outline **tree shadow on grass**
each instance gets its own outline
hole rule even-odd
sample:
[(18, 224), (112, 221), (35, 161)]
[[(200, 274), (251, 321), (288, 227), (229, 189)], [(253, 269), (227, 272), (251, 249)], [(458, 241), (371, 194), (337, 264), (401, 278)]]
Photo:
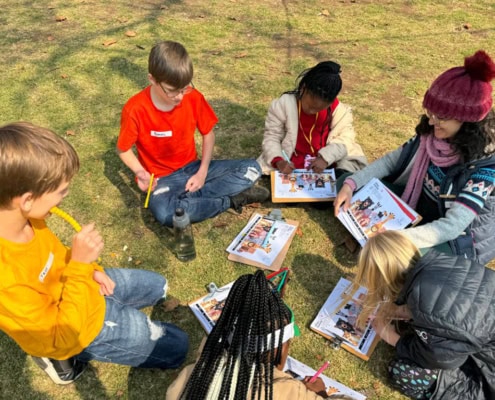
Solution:
[[(186, 366), (196, 361), (197, 355), (197, 350), (201, 341), (205, 335), (205, 331), (201, 328), (199, 323), (190, 311), (188, 306), (180, 305), (176, 308), (170, 311), (165, 311), (162, 305), (153, 306), (150, 317), (153, 320), (163, 321), (171, 323), (178, 326), (186, 332), (189, 336), (189, 350), (185, 362), (179, 368), (166, 370), (131, 368), (128, 378), (128, 396), (129, 400), (141, 400), (144, 392), (148, 398), (153, 399), (164, 399), (167, 388), (177, 377), (181, 370)], [(155, 382), (151, 388), (149, 382)]]
[[(33, 376), (26, 372), (26, 364), (30, 363), (34, 364), (30, 356), (23, 352), (15, 342), (2, 332), (0, 332), (0, 399), (13, 399), (48, 400), (52, 398), (51, 394), (40, 392), (32, 388), (32, 382)], [(90, 400), (97, 398), (103, 400), (107, 399), (106, 391), (98, 378), (95, 370), (90, 364), (79, 379), (73, 384), (80, 398)], [(71, 390), (71, 385), (66, 387), (62, 386), (58, 386), (51, 382), (50, 378), (36, 366), (33, 367), (42, 379), (46, 379), (53, 388), (54, 391), (59, 391), (62, 396), (64, 391)], [(91, 387), (91, 392), (86, 391), (88, 387)]]

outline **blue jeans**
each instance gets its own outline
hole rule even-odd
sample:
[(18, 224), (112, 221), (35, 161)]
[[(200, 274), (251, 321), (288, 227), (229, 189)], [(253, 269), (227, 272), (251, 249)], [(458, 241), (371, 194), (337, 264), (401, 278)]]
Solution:
[[(169, 175), (160, 178), (154, 192), (150, 197), (149, 208), (154, 216), (161, 224), (172, 227), (172, 218), (176, 208), (181, 206), (189, 215), (191, 222), (198, 222), (215, 216), (231, 207), (230, 197), (235, 195), (251, 187), (261, 176), (261, 168), (255, 159), (243, 159), (239, 160), (215, 160), (211, 161), (203, 188), (193, 193), (184, 192), (186, 184), (190, 177), (197, 173), (201, 161), (195, 161)], [(160, 193), (160, 189), (168, 187), (168, 191)]]
[(144, 270), (111, 268), (104, 271), (116, 284), (113, 296), (106, 296), (106, 312), (103, 326), (101, 331), (91, 344), (81, 353), (76, 358), (82, 361), (96, 360), (100, 361), (145, 368), (177, 368), (184, 362), (188, 349), (188, 335), (173, 324), (152, 320), (138, 309), (153, 305), (165, 298), (167, 289), (167, 282), (165, 278), (153, 272)]

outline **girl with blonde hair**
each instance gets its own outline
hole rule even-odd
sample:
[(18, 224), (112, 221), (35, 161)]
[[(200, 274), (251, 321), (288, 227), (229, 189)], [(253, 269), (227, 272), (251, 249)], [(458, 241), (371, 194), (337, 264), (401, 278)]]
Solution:
[[(362, 324), (369, 317), (373, 318), (373, 326), (382, 339), (396, 348), (396, 355), (389, 365), (389, 374), (392, 385), (409, 397), (416, 399), (482, 400), (495, 399), (495, 272), (474, 261), (461, 256), (449, 255), (432, 250), (422, 257), (417, 247), (402, 233), (395, 231), (387, 231), (369, 239), (359, 256), (358, 269), (354, 285), (365, 285), (369, 291), (357, 324)], [(405, 321), (401, 329), (397, 329), (392, 322), (399, 320)]]

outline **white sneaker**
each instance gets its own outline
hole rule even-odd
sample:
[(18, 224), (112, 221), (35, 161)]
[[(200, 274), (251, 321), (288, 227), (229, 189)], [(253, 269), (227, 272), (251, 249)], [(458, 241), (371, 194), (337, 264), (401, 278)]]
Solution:
[(44, 357), (36, 357), (32, 356), (33, 361), (51, 378), (53, 382), (59, 385), (66, 385), (71, 383), (78, 379), (86, 368), (88, 363), (79, 361), (73, 357), (66, 360), (56, 360)]

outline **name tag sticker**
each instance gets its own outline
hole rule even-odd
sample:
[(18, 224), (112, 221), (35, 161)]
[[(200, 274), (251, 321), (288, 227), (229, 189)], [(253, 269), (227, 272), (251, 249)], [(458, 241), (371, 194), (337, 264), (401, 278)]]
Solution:
[(168, 130), (170, 131), (151, 131), (151, 136), (154, 137), (160, 138), (167, 137), (172, 137), (172, 131)]

